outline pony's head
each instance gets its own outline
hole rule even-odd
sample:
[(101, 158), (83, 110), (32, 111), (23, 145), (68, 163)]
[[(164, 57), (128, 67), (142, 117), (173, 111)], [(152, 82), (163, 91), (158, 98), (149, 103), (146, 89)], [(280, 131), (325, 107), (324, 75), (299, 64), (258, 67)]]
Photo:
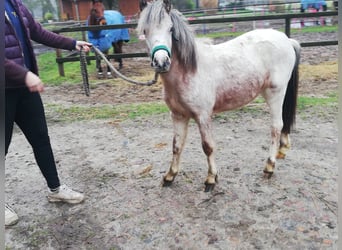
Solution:
[(188, 27), (186, 20), (182, 14), (176, 10), (171, 8), (171, 0), (159, 0), (148, 2), (145, 0), (140, 0), (140, 6), (142, 10), (139, 20), (137, 29), (138, 33), (143, 34), (150, 51), (152, 61), (151, 65), (158, 72), (165, 72), (169, 71), (171, 64), (171, 56), (176, 57), (180, 64), (188, 70), (195, 71), (197, 66), (195, 48), (194, 38)]
[(89, 25), (105, 25), (107, 24), (106, 21), (104, 17), (104, 9), (105, 9), (103, 4), (102, 1), (94, 0), (92, 9), (90, 10)]

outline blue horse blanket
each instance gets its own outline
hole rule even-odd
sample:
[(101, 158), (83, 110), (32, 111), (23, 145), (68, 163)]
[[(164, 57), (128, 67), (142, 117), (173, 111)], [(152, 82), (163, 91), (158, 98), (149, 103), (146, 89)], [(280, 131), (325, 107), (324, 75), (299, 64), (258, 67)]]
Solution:
[(301, 0), (302, 7), (305, 11), (306, 10), (311, 7), (311, 8), (320, 9), (321, 6), (325, 6), (327, 5), (325, 1), (326, 0)]
[[(127, 28), (123, 29), (114, 29), (106, 30), (92, 31), (88, 31), (88, 41), (98, 48), (99, 50), (103, 52), (107, 51), (112, 46), (113, 41), (114, 43), (121, 40), (126, 42), (130, 40), (130, 37), (129, 32)], [(119, 12), (114, 10), (105, 10), (104, 13), (104, 18), (106, 19), (107, 25), (123, 24), (125, 23), (125, 19), (123, 15)], [(88, 26), (88, 22), (87, 20), (87, 24)]]

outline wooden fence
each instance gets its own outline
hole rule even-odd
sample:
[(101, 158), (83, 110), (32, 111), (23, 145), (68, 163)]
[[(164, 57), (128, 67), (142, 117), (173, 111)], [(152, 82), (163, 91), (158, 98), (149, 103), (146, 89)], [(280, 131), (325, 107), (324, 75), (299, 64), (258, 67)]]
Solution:
[[(329, 16), (331, 17), (338, 16), (338, 11), (325, 11), (327, 12), (305, 13), (277, 14), (267, 15), (231, 17), (199, 18), (193, 20), (189, 20), (189, 24), (202, 24), (225, 23), (233, 23), (251, 21), (281, 20), (285, 20), (285, 32), (289, 38), (291, 35), (291, 19), (310, 18), (316, 18)], [(137, 25), (137, 23), (131, 23), (129, 24), (108, 25), (104, 26), (89, 26), (69, 27), (65, 27), (60, 29), (54, 30), (55, 33), (74, 32), (83, 32), (83, 38), (84, 36), (84, 32), (88, 31), (97, 30), (111, 29), (130, 28), (135, 28)], [(64, 70), (63, 63), (68, 62), (79, 61), (79, 56), (77, 53), (73, 53), (65, 57), (62, 57), (61, 49), (56, 49), (56, 63), (57, 61), (60, 76), (65, 76)], [(109, 59), (126, 58), (145, 57), (149, 57), (148, 53), (125, 53), (121, 54), (112, 54), (108, 56)], [(335, 40), (336, 41), (317, 41), (305, 42), (301, 43), (302, 47), (318, 46), (322, 46), (337, 45), (339, 41)], [(95, 60), (95, 56), (87, 56), (87, 61)]]

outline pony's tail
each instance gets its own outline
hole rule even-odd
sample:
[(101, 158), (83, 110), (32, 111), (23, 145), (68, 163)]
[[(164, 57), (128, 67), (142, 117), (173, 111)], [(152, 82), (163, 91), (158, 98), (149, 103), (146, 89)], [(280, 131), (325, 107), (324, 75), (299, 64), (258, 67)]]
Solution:
[(296, 40), (290, 39), (291, 42), (295, 51), (296, 59), (295, 63), (290, 80), (289, 80), (284, 100), (282, 111), (283, 124), (282, 133), (289, 134), (292, 127), (295, 122), (296, 111), (297, 101), (298, 90), (299, 74), (298, 70), (300, 58), (300, 52), (301, 48), (299, 43)]

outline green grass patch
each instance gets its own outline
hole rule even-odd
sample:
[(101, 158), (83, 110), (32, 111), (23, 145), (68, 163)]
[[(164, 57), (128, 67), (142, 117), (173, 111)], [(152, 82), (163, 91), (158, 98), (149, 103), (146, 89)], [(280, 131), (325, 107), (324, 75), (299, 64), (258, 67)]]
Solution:
[(169, 111), (167, 107), (164, 103), (142, 103), (138, 104), (131, 104), (117, 105), (113, 106), (109, 105), (92, 107), (78, 106), (76, 105), (68, 107), (65, 107), (61, 105), (53, 104), (46, 104), (46, 110), (47, 116), (59, 121), (75, 121), (86, 120), (105, 119), (124, 120), (129, 119), (133, 119), (141, 117), (160, 114), (165, 113)]
[(59, 85), (66, 82), (71, 84), (78, 83), (82, 82), (82, 77), (80, 67), (80, 61), (64, 63), (64, 67), (65, 77), (59, 76), (58, 65), (56, 62), (56, 56), (55, 52), (48, 52), (38, 56), (39, 74), (42, 81), (47, 85)]
[(200, 34), (196, 34), (196, 37), (201, 38), (206, 37), (204, 38), (209, 38), (213, 39), (217, 38), (232, 37), (236, 37), (243, 34), (244, 33), (246, 32), (212, 32), (214, 33)]
[[(339, 26), (336, 25), (332, 26), (320, 26), (304, 27), (301, 29), (291, 29), (291, 33), (293, 34), (298, 33), (308, 33), (327, 32), (338, 32), (338, 27)], [(240, 32), (236, 31), (238, 32), (215, 32), (204, 34), (196, 34), (196, 37), (205, 37), (214, 39), (217, 38), (232, 37), (236, 37), (246, 32)], [(278, 30), (284, 32), (285, 32), (285, 28), (282, 28)], [(232, 24), (228, 24), (228, 28), (232, 26)]]
[[(317, 97), (303, 96), (299, 96), (297, 100), (297, 107), (299, 110), (317, 106), (334, 106), (338, 104), (338, 97), (337, 93), (332, 93), (325, 97)], [(242, 109), (249, 110), (255, 110), (256, 107), (260, 107), (259, 104), (265, 104), (265, 99), (260, 96), (259, 96), (250, 104), (242, 108)]]
[[(166, 113), (169, 112), (168, 106), (161, 102), (150, 102), (148, 103), (128, 104), (124, 104), (112, 106), (113, 105), (95, 106), (91, 107), (72, 105), (74, 106), (67, 107), (57, 104), (47, 104), (45, 108), (46, 108), (47, 117), (57, 121), (77, 121), (84, 120), (107, 119), (112, 119), (122, 121), (128, 119), (133, 119)], [(326, 97), (310, 97), (302, 96), (298, 98), (298, 104), (297, 106), (298, 112), (303, 111), (307, 109), (319, 107), (320, 108), (337, 106), (338, 101), (338, 97), (336, 93), (334, 93)], [(261, 98), (257, 98), (254, 102), (238, 110), (227, 112), (233, 114), (237, 113), (241, 113), (251, 112), (256, 114), (267, 111), (268, 113), (268, 108), (266, 108), (265, 101)], [(217, 115), (214, 117), (219, 118), (225, 116), (225, 112)]]
[(314, 26), (304, 27), (300, 29), (291, 29), (291, 32), (292, 34), (297, 33), (309, 33), (326, 32), (338, 32), (338, 27), (337, 25), (333, 25), (331, 26)]
[(302, 96), (298, 98), (297, 107), (299, 110), (308, 108), (312, 107), (323, 106), (337, 106), (338, 102), (338, 99), (337, 94), (331, 94), (330, 96), (326, 97), (310, 97)]

